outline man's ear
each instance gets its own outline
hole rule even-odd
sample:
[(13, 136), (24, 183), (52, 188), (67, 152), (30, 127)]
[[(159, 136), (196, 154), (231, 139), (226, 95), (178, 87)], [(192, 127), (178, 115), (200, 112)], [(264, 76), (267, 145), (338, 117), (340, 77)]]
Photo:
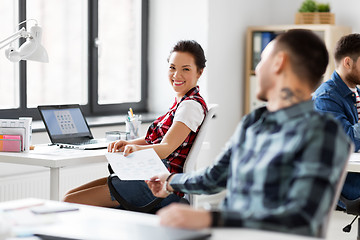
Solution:
[(352, 69), (353, 64), (353, 60), (349, 57), (348, 56), (346, 57), (342, 60), (342, 65), (343, 65), (345, 69), (349, 70)]
[(287, 54), (283, 51), (279, 51), (275, 56), (274, 58), (273, 65), (273, 69), (275, 73), (278, 73), (282, 71), (288, 58)]

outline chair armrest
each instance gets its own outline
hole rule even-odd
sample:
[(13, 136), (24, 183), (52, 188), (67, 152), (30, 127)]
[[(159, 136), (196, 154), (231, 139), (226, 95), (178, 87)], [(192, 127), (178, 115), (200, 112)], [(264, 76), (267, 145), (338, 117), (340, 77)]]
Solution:
[(342, 195), (340, 195), (340, 201), (342, 201), (346, 206), (346, 213), (354, 215), (360, 215), (360, 198), (354, 199), (356, 200), (351, 200), (347, 199)]

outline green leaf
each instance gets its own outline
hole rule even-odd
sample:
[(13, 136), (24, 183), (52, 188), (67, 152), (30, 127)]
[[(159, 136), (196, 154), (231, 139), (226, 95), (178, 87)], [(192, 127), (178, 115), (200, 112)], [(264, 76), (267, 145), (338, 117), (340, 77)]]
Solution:
[(299, 10), (299, 12), (316, 12), (317, 10), (317, 5), (315, 1), (313, 0), (305, 0), (302, 4)]
[(318, 12), (330, 12), (330, 5), (328, 4), (319, 3), (317, 6), (318, 10)]

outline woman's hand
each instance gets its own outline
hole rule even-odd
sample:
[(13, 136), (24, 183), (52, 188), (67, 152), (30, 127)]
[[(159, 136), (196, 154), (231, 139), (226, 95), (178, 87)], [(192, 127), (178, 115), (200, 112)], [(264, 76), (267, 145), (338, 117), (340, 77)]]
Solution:
[(124, 147), (128, 144), (128, 142), (123, 140), (118, 140), (120, 141), (113, 142), (108, 145), (108, 152), (111, 152), (124, 151)]
[(132, 144), (127, 144), (124, 148), (124, 153), (123, 151), (124, 156), (127, 156), (132, 153), (136, 151), (142, 150), (140, 149), (142, 148), (138, 145)]
[(150, 180), (146, 180), (145, 182), (146, 182), (149, 188), (152, 192), (154, 196), (161, 198), (166, 198), (169, 194), (165, 191), (164, 187), (165, 181), (170, 174), (166, 173), (161, 175), (152, 177)]
[(211, 226), (212, 218), (211, 213), (205, 210), (201, 209), (194, 209), (187, 205), (175, 203), (170, 205), (159, 210), (156, 214), (160, 216), (160, 224), (172, 227), (191, 229), (200, 229), (207, 228)]

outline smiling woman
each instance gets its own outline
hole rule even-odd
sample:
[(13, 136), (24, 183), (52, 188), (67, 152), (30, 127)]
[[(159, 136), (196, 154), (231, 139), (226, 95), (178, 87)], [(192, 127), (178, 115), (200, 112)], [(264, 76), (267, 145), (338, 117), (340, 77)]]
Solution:
[(177, 99), (178, 101), (192, 88), (196, 87), (197, 81), (201, 75), (204, 69), (198, 69), (195, 62), (193, 55), (189, 53), (185, 52), (173, 52), (170, 57), (169, 61), (169, 65), (170, 65), (168, 74), (170, 82), (173, 88), (177, 95)]
[(198, 80), (202, 74), (204, 69), (206, 65), (206, 61), (203, 49), (194, 41), (179, 41), (174, 47), (170, 53), (168, 60), (169, 66), (168, 76), (170, 83), (177, 95), (178, 100), (188, 92), (192, 88), (196, 86)]
[[(168, 112), (161, 116), (152, 123), (145, 136), (132, 140), (121, 140), (111, 143), (108, 148), (108, 152), (115, 152), (122, 151), (126, 156), (136, 151), (152, 148), (161, 159), (170, 172), (175, 173), (179, 173), (183, 172), (183, 165), (196, 137), (207, 111), (206, 103), (199, 93), (198, 80), (202, 74), (206, 61), (202, 47), (196, 41), (180, 41), (173, 48), (168, 59), (169, 64), (168, 69), (168, 79), (175, 93), (175, 100)], [(154, 211), (171, 203), (180, 201), (183, 194), (179, 193), (170, 196), (164, 199), (155, 199), (144, 181), (121, 181), (117, 176), (108, 179), (107, 177), (96, 180), (74, 189), (68, 192), (63, 201), (107, 207), (118, 207), (120, 202), (120, 207), (130, 210), (150, 203), (156, 203), (155, 208), (147, 209), (147, 211)], [(110, 180), (111, 184), (107, 184)]]

